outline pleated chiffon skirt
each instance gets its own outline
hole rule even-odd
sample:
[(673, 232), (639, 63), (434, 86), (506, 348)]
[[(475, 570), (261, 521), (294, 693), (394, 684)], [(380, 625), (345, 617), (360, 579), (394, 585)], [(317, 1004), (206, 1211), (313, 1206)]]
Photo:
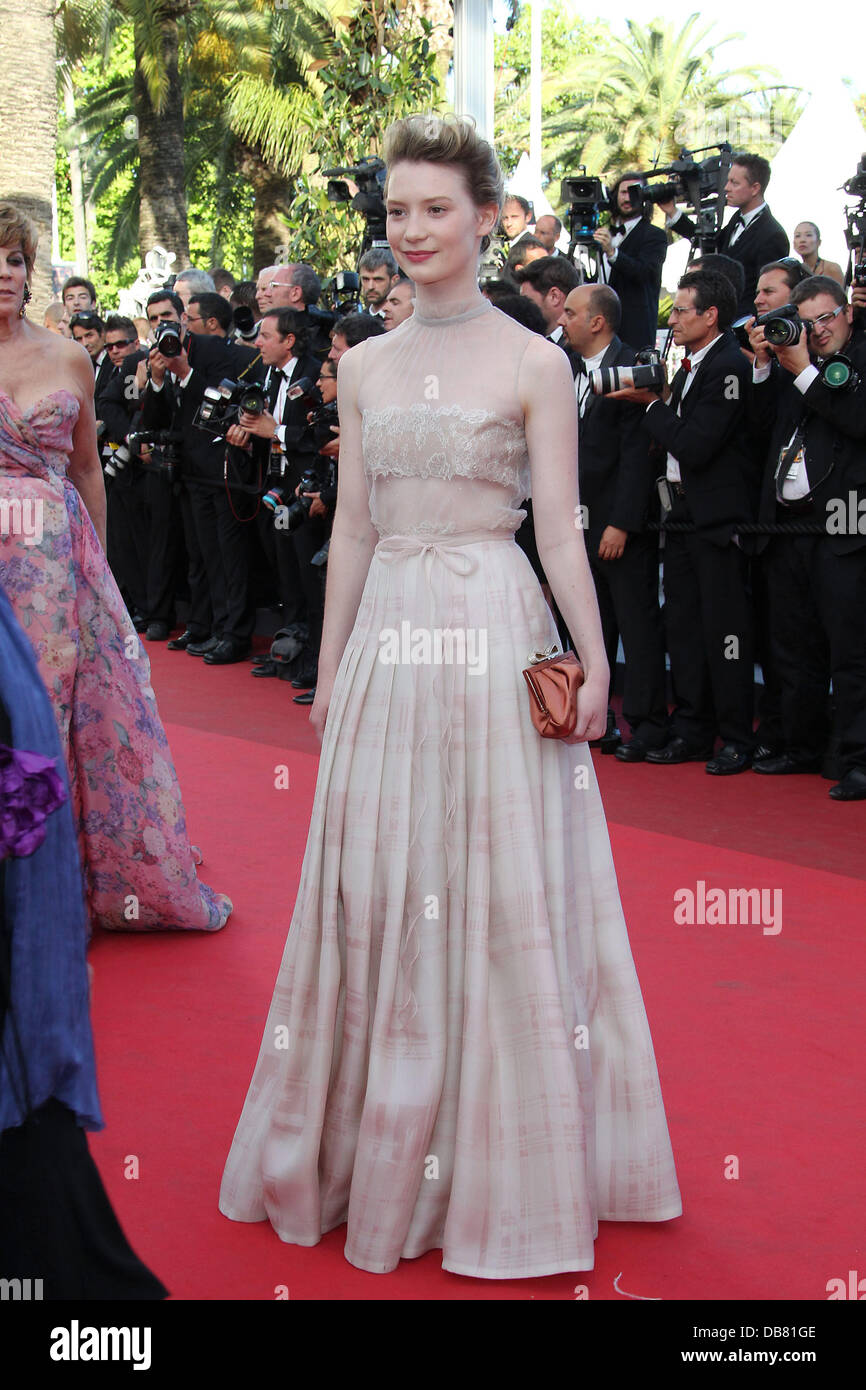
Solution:
[[(298, 894), (257, 1064), (223, 1177), (219, 1209), (235, 1221), (269, 1220), (283, 1241), (314, 1246), (325, 1232), (347, 1221), (346, 1258), (361, 1269), (384, 1273), (432, 1248), (442, 1248), (444, 1269), (472, 1277), (516, 1278), (592, 1268), (598, 1220), (661, 1221), (680, 1215), (681, 1206), (652, 1043), (624, 922), (605, 820), (588, 749), (541, 738), (532, 724), (523, 670), (532, 653), (557, 640), (555, 625), (529, 563), (510, 535), (472, 533), (464, 537), (388, 537), (375, 551), (353, 631), (342, 657), (330, 705)], [(443, 637), (437, 660), (436, 632), (465, 633), (465, 657)]]

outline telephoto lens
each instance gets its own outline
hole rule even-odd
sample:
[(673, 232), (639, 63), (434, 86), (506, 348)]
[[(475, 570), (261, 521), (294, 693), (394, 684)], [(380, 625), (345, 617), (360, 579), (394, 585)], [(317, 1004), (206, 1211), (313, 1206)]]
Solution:
[(596, 395), (604, 395), (622, 389), (647, 389), (661, 392), (665, 384), (665, 371), (662, 365), (655, 363), (628, 367), (603, 367), (588, 373), (590, 390)]

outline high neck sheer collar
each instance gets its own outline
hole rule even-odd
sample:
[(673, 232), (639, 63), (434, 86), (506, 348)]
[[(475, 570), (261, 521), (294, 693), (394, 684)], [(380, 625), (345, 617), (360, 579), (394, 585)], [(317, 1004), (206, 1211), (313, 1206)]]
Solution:
[(442, 306), (443, 312), (423, 313), (416, 307), (413, 317), (417, 322), (426, 326), (441, 326), (455, 324), (472, 318), (492, 308), (491, 303), (483, 295), (479, 294), (467, 302), (450, 302)]

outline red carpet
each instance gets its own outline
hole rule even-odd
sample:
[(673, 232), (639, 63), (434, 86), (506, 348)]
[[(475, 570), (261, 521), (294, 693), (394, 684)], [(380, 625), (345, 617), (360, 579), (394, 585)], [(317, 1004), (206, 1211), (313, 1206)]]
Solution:
[[(310, 1250), (281, 1243), (268, 1224), (229, 1223), (216, 1209), (220, 1176), (253, 1068), (294, 902), (315, 784), (319, 744), (285, 682), (252, 680), (248, 664), (216, 669), (149, 643), (155, 686), (183, 788), (191, 836), (204, 850), (203, 877), (233, 897), (236, 911), (221, 934), (98, 935), (93, 947), (93, 1012), (106, 1131), (90, 1141), (112, 1201), (133, 1245), (178, 1299), (273, 1300), (284, 1285), (291, 1299), (571, 1299), (583, 1284), (592, 1299), (621, 1299), (623, 1292), (655, 1299), (825, 1300), (827, 1281), (862, 1265), (862, 1186), (864, 1055), (861, 1040), (866, 804), (834, 805), (819, 777), (709, 779), (699, 764), (672, 768), (629, 767), (596, 755), (627, 920), (654, 1039), (684, 1204), (684, 1217), (658, 1226), (601, 1223), (593, 1272), (519, 1281), (479, 1281), (443, 1272), (435, 1250), (385, 1276), (356, 1271), (343, 1257), (344, 1227)], [(765, 906), (780, 905), (781, 930), (771, 935), (760, 923), (678, 925), (674, 906), (701, 881), (710, 889), (766, 889)], [(275, 789), (275, 770), (288, 765), (290, 789)]]

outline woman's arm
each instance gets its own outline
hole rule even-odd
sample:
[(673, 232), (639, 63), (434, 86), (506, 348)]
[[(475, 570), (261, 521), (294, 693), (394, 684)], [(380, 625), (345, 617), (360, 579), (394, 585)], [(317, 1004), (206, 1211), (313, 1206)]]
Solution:
[(99, 457), (94, 406), (94, 376), (89, 356), (76, 349), (74, 355), (69, 355), (69, 369), (72, 376), (74, 389), (80, 400), (79, 416), (74, 431), (67, 472), (67, 476), (76, 488), (89, 514), (102, 548), (106, 550), (106, 501), (103, 475)]
[(370, 516), (368, 493), (364, 474), (361, 434), (361, 415), (357, 404), (365, 342), (361, 343), (341, 357), (338, 367), (338, 394), (340, 429), (340, 452), (336, 508), (328, 556), (326, 596), (322, 639), (318, 665), (317, 693), (311, 719), (321, 736), (334, 679), (357, 614), (372, 555), (379, 538)]
[(533, 517), (539, 557), (558, 606), (573, 639), (587, 677), (578, 697), (578, 724), (571, 742), (600, 738), (606, 726), (609, 674), (594, 584), (588, 562), (579, 506), (577, 463), (578, 452), (577, 413), (573, 382), (565, 353), (540, 339), (529, 343), (520, 368), (518, 391), (523, 409), (531, 472)]

